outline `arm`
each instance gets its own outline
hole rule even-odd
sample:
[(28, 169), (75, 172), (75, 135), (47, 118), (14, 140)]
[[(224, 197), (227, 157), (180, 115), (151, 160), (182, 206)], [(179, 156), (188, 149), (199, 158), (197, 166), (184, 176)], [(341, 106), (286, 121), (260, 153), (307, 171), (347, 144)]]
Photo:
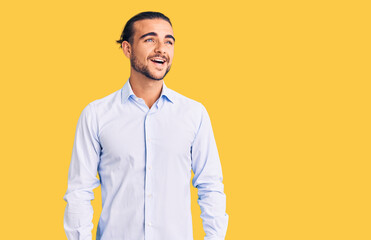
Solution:
[(63, 199), (67, 202), (64, 218), (64, 227), (68, 240), (91, 240), (92, 236), (91, 232), (93, 227), (92, 218), (93, 220), (93, 209), (91, 203), (94, 197), (93, 189), (99, 186), (100, 183), (96, 176), (100, 153), (100, 146), (97, 135), (97, 121), (93, 110), (93, 106), (90, 103), (82, 112), (78, 121), (76, 131), (68, 177), (68, 189)]
[(198, 203), (201, 209), (201, 217), (203, 221), (203, 227), (206, 234), (205, 240), (224, 240), (227, 228), (229, 216), (226, 213), (226, 197), (224, 193), (224, 186), (222, 182), (222, 171), (216, 144), (214, 137), (210, 119), (205, 107), (201, 104), (202, 108), (201, 120), (197, 134), (191, 148), (192, 164), (192, 169), (194, 173), (194, 177), (192, 181), (193, 186), (198, 189)]

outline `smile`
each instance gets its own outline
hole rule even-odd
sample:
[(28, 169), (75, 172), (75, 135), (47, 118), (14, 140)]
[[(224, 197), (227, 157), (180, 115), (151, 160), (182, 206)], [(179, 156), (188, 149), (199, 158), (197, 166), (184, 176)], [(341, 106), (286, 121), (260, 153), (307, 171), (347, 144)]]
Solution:
[(162, 64), (161, 65), (165, 63), (167, 61), (165, 59), (161, 58), (151, 58), (153, 59), (149, 59), (153, 62), (158, 64)]

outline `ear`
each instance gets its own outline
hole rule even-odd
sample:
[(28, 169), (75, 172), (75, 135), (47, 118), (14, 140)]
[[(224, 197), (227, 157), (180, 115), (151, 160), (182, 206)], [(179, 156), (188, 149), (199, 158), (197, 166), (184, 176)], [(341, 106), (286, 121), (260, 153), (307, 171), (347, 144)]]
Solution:
[(126, 57), (130, 59), (132, 51), (132, 48), (130, 43), (126, 41), (123, 41), (122, 44), (122, 48), (124, 53)]

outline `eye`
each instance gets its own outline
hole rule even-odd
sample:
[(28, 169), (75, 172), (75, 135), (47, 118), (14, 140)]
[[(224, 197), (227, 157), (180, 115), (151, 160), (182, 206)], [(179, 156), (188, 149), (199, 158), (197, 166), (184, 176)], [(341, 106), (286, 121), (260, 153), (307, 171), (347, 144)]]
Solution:
[(151, 42), (155, 41), (151, 38), (147, 39), (146, 38), (145, 42)]
[(167, 44), (173, 45), (173, 42), (171, 41), (166, 41)]

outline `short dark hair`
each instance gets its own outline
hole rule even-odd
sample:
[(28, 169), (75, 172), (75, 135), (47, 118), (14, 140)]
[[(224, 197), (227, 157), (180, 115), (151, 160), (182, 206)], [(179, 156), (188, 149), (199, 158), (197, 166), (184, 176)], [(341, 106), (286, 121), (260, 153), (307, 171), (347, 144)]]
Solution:
[(121, 35), (120, 39), (115, 42), (119, 43), (121, 48), (122, 48), (122, 42), (125, 41), (126, 41), (132, 44), (133, 26), (133, 24), (137, 21), (147, 19), (162, 19), (166, 21), (172, 26), (170, 19), (162, 13), (158, 12), (146, 11), (148, 12), (142, 12), (134, 16), (130, 19), (129, 19), (124, 28)]

